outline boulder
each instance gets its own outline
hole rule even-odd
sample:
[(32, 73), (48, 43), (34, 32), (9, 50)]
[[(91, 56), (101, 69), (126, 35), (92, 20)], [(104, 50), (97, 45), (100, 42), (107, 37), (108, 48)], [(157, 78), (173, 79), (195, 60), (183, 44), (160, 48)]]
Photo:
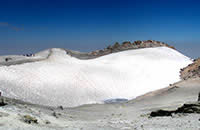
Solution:
[(25, 122), (29, 124), (33, 123), (37, 124), (38, 122), (38, 120), (36, 118), (29, 115), (27, 115), (23, 116), (24, 123)]

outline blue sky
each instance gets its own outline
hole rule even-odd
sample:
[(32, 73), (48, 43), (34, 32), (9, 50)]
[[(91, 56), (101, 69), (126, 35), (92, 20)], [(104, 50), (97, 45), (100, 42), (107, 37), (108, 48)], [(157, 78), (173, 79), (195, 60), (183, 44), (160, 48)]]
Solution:
[(117, 41), (119, 42), (141, 40), (149, 40), (149, 39), (162, 41), (174, 46), (186, 55), (194, 58), (199, 57), (200, 43), (200, 1), (196, 0), (0, 0), (0, 55), (11, 54), (33, 53), (45, 49), (55, 47), (67, 48), (70, 49), (84, 51), (88, 51), (105, 48), (107, 46)]

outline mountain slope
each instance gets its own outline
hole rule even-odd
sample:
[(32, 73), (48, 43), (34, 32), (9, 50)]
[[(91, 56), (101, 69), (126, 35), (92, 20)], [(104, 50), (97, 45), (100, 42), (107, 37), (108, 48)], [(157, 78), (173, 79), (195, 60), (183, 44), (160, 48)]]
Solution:
[(170, 84), (180, 80), (179, 73), (180, 69), (186, 66), (192, 62), (189, 58), (181, 54), (175, 50), (167, 47), (157, 47), (153, 48), (149, 48), (134, 50), (129, 50), (121, 52), (109, 54), (98, 58), (86, 60), (81, 60), (66, 54), (66, 51), (62, 49), (53, 49), (44, 51), (34, 55), (44, 60), (39, 60), (28, 63), (8, 66), (4, 66), (0, 67), (0, 89), (4, 96), (19, 99), (33, 103), (45, 105), (57, 106), (62, 105), (66, 107), (72, 107), (84, 104), (93, 103), (100, 103), (106, 99), (121, 98), (131, 99), (151, 91), (166, 87)]

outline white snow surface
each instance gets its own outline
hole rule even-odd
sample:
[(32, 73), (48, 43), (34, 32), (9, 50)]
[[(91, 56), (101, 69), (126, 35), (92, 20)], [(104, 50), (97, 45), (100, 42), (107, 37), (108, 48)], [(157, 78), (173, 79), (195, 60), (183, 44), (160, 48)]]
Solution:
[(130, 50), (111, 54), (94, 59), (86, 60), (81, 60), (67, 55), (64, 50), (56, 48), (36, 54), (37, 56), (41, 55), (41, 56), (52, 54), (45, 60), (17, 65), (5, 66), (0, 67), (0, 90), (4, 96), (30, 102), (36, 104), (55, 106), (73, 107), (85, 104), (97, 103), (101, 103), (105, 100), (119, 98), (132, 99), (145, 93), (166, 87), (170, 84), (180, 80), (179, 73), (180, 69), (192, 63), (191, 59), (185, 56), (173, 49), (165, 47), (158, 47), (154, 48), (149, 48), (134, 50)]

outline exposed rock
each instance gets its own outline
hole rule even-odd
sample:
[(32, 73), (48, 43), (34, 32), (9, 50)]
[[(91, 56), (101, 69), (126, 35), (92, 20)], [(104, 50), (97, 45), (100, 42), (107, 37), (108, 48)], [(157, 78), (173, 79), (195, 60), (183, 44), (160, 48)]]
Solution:
[(117, 42), (111, 47), (114, 49), (118, 49), (120, 46), (121, 45)]
[(23, 56), (30, 57), (36, 56), (33, 54), (23, 54)]
[(182, 69), (181, 68), (180, 74), (182, 75), (180, 75), (183, 80), (185, 80), (191, 78), (195, 78), (200, 77), (200, 58), (199, 58), (195, 60), (194, 61), (194, 62), (186, 67)]
[(152, 43), (153, 43), (153, 40), (147, 40), (147, 42)]
[(121, 44), (120, 44), (117, 42), (113, 45), (114, 46), (110, 45), (106, 48), (102, 50), (98, 50), (87, 53), (82, 53), (80, 52), (78, 53), (74, 51), (68, 50), (66, 50), (66, 54), (67, 54), (74, 57), (81, 59), (91, 59), (106, 55), (117, 52), (128, 50), (135, 49), (155, 47), (168, 47), (174, 49), (175, 49), (174, 47), (167, 44), (163, 42), (151, 40), (143, 41), (137, 40), (139, 41), (136, 41), (132, 43), (130, 41), (126, 41)]
[(51, 124), (51, 122), (47, 120), (45, 120), (45, 124)]
[(62, 110), (64, 109), (63, 106), (59, 106), (58, 108)]
[(200, 92), (198, 95), (198, 101), (200, 101)]
[(172, 114), (183, 113), (181, 114), (188, 113), (195, 113), (200, 114), (200, 100), (199, 102), (200, 98), (200, 92), (198, 95), (198, 101), (196, 102), (191, 103), (187, 103), (177, 109), (173, 111), (172, 109), (172, 111), (166, 110), (160, 110), (154, 111), (150, 113), (150, 117), (154, 117), (165, 116), (172, 116)]
[(7, 105), (7, 104), (4, 99), (5, 98), (0, 98), (0, 106), (4, 106)]
[(33, 123), (38, 124), (38, 120), (36, 118), (29, 115), (25, 115), (24, 117), (23, 115), (23, 121), (29, 124)]
[(131, 47), (131, 42), (127, 41), (126, 41), (122, 43), (122, 47), (129, 48), (127, 47)]
[(59, 113), (53, 112), (52, 114), (54, 117), (59, 118), (60, 115), (61, 117), (61, 113)]
[(9, 58), (5, 58), (6, 63), (7, 62), (13, 59), (11, 58), (7, 57)]
[(195, 102), (193, 103), (189, 103), (185, 104), (177, 109), (173, 111), (172, 109), (172, 111), (164, 110), (159, 110), (151, 112), (150, 115), (151, 117), (166, 116), (172, 116), (172, 114), (183, 113), (196, 113), (200, 114), (200, 102)]
[(193, 103), (185, 104), (181, 107), (176, 110), (175, 113), (196, 113), (200, 114), (200, 102), (195, 102), (197, 103)]
[(107, 48), (103, 50), (95, 51), (97, 53), (88, 53), (92, 55), (90, 56), (95, 56), (97, 57), (111, 53), (116, 52), (132, 49), (146, 48), (153, 47), (159, 47), (163, 46), (168, 47), (174, 49), (175, 49), (174, 47), (170, 46), (168, 44), (161, 42), (152, 40), (142, 41), (138, 41), (140, 40), (136, 41), (131, 44), (131, 42), (130, 41), (126, 41), (121, 44), (121, 46), (117, 41), (112, 47), (111, 45), (107, 47)]
[(58, 118), (58, 117), (55, 111), (54, 113), (53, 111), (52, 115), (57, 118)]
[(143, 42), (139, 40), (138, 40), (132, 43), (134, 44), (132, 45), (136, 44), (134, 45), (139, 45)]
[(154, 112), (151, 112), (150, 116), (152, 117), (165, 116), (172, 116), (172, 111), (162, 110), (158, 110)]

